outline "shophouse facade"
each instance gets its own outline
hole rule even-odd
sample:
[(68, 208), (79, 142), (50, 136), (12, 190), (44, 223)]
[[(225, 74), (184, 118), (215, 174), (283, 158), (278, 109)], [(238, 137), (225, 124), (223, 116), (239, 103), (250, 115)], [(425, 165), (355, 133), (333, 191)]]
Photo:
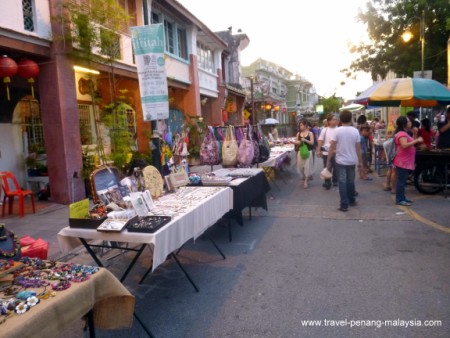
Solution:
[[(104, 105), (110, 103), (120, 96), (125, 96), (130, 107), (127, 111), (130, 130), (134, 130), (137, 152), (149, 152), (149, 136), (152, 124), (143, 120), (136, 69), (133, 57), (130, 34), (128, 28), (116, 33), (119, 53), (113, 64), (113, 91), (111, 91), (111, 67), (100, 63), (88, 64), (72, 59), (68, 55), (75, 47), (70, 40), (62, 39), (64, 26), (52, 19), (63, 15), (63, 0), (48, 0), (36, 1), (8, 0), (0, 3), (0, 10), (11, 15), (0, 18), (0, 55), (5, 55), (17, 62), (24, 58), (35, 61), (39, 68), (39, 75), (35, 77), (33, 97), (28, 79), (13, 76), (9, 84), (10, 98), (6, 96), (6, 82), (2, 85), (0, 95), (0, 169), (14, 172), (23, 186), (37, 181), (43, 183), (49, 181), (53, 201), (65, 204), (82, 199), (86, 194), (82, 175), (83, 155), (82, 151), (99, 143), (93, 122)], [(174, 134), (201, 117), (209, 124), (222, 124), (227, 91), (223, 81), (223, 58), (228, 56), (228, 44), (214, 33), (178, 2), (171, 0), (126, 0), (118, 1), (131, 17), (130, 27), (162, 22), (165, 28), (166, 68), (170, 108), (169, 119), (156, 125), (161, 134), (169, 130)], [(30, 177), (25, 159), (37, 145), (45, 155), (39, 155), (47, 169), (46, 176)], [(88, 6), (90, 1), (79, 0), (79, 5)], [(108, 151), (108, 141), (103, 147)]]
[(253, 104), (255, 112), (255, 122), (264, 123), (265, 118), (275, 118), (283, 125), (287, 126), (288, 131), (291, 125), (294, 132), (296, 123), (300, 116), (310, 116), (314, 114), (315, 110), (315, 106), (318, 101), (318, 97), (313, 84), (305, 78), (293, 73), (286, 69), (272, 62), (260, 58), (247, 67), (243, 67), (243, 83), (248, 93), (248, 97), (253, 97)]

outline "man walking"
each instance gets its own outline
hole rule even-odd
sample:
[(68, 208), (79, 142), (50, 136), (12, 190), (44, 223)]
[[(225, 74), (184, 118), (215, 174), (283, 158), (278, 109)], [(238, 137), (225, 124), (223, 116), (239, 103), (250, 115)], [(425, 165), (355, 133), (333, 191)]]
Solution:
[(358, 130), (352, 126), (352, 112), (345, 110), (340, 113), (340, 121), (342, 126), (337, 128), (333, 134), (328, 155), (327, 169), (330, 169), (332, 165), (331, 159), (335, 157), (335, 166), (337, 174), (340, 198), (340, 207), (337, 209), (343, 212), (348, 211), (348, 207), (356, 205), (355, 194), (355, 167), (357, 164), (360, 169), (362, 163), (360, 141), (360, 136)]

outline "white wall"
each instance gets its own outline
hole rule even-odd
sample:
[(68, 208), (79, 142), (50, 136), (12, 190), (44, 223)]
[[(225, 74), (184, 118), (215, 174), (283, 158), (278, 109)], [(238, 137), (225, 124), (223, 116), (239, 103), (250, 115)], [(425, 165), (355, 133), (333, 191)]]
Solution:
[(11, 124), (0, 123), (0, 171), (10, 171), (15, 174), (19, 182), (24, 187), (26, 187), (25, 183), (25, 162), (21, 142), (20, 126)]
[(49, 1), (47, 0), (34, 0), (35, 8), (34, 6), (35, 11), (34, 15), (35, 31), (31, 32), (24, 29), (22, 5), (22, 0), (1, 0), (0, 3), (0, 21), (0, 27), (18, 32), (27, 35), (38, 37), (49, 40), (51, 39), (51, 35)]

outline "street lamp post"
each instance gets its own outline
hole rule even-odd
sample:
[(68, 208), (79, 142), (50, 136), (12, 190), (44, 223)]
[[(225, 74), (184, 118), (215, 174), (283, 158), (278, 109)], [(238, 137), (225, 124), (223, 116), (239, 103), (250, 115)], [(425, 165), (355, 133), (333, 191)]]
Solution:
[[(418, 17), (412, 17), (408, 22), (408, 23), (413, 19), (419, 19), (420, 21), (420, 32), (421, 52), (421, 78), (424, 78), (424, 60), (425, 40), (425, 11), (423, 10), (420, 18)], [(413, 36), (413, 34), (408, 30), (402, 34), (403, 41), (408, 42)]]
[(251, 99), (251, 105), (252, 111), (251, 120), (251, 124), (254, 125), (257, 120), (257, 118), (255, 121), (255, 116), (256, 112), (255, 110), (254, 93), (254, 80), (253, 76), (250, 77), (250, 81)]

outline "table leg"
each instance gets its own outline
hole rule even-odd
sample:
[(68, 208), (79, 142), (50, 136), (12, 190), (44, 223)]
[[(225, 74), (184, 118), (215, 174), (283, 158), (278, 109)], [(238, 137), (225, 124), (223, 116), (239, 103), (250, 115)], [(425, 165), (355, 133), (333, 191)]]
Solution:
[(447, 195), (448, 191), (448, 186), (447, 188), (448, 182), (448, 169), (449, 171), (448, 164), (448, 160), (446, 160), (445, 163), (444, 168), (446, 169), (444, 170), (445, 182), (444, 193), (444, 197), (447, 198), (448, 194)]
[(96, 245), (89, 244), (84, 238), (79, 238), (81, 242), (84, 246), (93, 259), (99, 267), (104, 267), (104, 266), (95, 253), (92, 249), (92, 247), (112, 248), (124, 250), (129, 251), (135, 251), (136, 253), (133, 259), (130, 263), (128, 267), (120, 279), (121, 282), (123, 282), (135, 264), (142, 253), (144, 249), (147, 244), (142, 244), (140, 248), (139, 249), (127, 248), (120, 247), (116, 246)]
[(99, 267), (104, 267), (104, 266), (100, 260), (98, 258), (94, 251), (93, 251), (91, 247), (84, 238), (79, 238), (81, 242), (84, 246), (93, 259)]
[(173, 258), (185, 275), (186, 277), (189, 281), (196, 291), (197, 292), (199, 292), (199, 290), (195, 283), (193, 281), (190, 277), (189, 275), (183, 267), (181, 263), (178, 259), (175, 254), (171, 253), (171, 257)]
[(95, 330), (94, 319), (93, 310), (91, 310), (86, 314), (85, 318), (86, 317), (88, 327), (89, 335), (90, 338), (94, 338), (96, 337)]
[(150, 338), (155, 338), (155, 337), (143, 322), (137, 315), (135, 312), (133, 314), (136, 319)]
[(223, 253), (212, 238), (210, 238), (212, 237), (208, 235), (210, 234), (205, 233), (205, 236), (209, 239), (216, 249), (220, 254), (223, 258), (224, 259), (226, 259), (225, 255)]
[(122, 282), (124, 281), (128, 274), (131, 270), (135, 264), (142, 253), (146, 245), (147, 244), (143, 244), (137, 252), (134, 257), (132, 261), (129, 265), (128, 267), (122, 276), (120, 280)]

